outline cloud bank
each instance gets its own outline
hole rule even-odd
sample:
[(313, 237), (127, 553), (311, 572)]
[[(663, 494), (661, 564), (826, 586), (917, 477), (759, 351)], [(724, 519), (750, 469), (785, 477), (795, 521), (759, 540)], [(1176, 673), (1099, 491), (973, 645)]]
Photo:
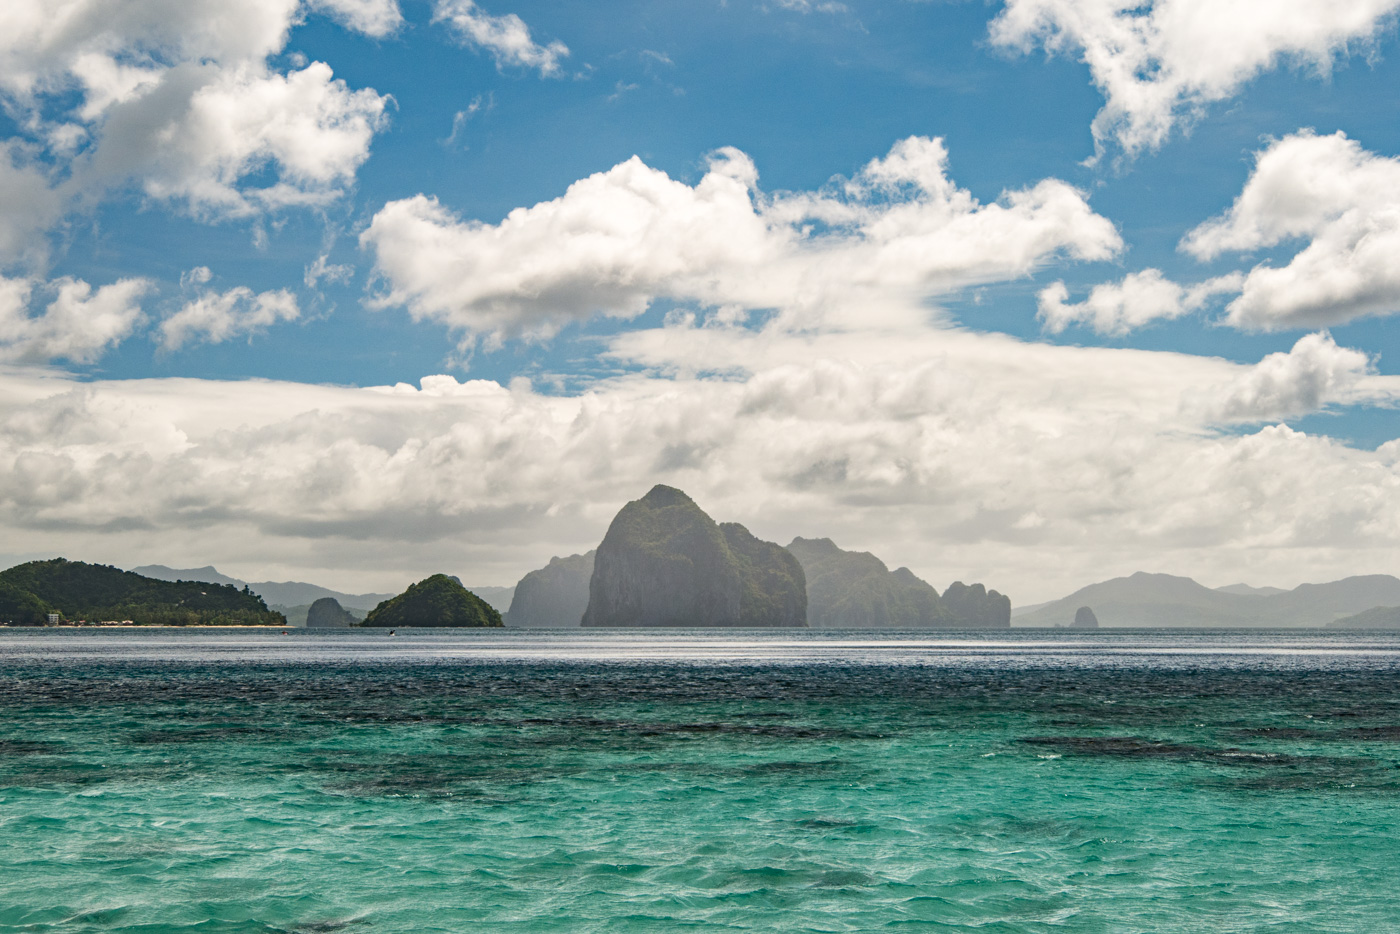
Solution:
[(1006, 337), (929, 329), (894, 342), (881, 334), (804, 335), (679, 325), (629, 334), (612, 351), (648, 365), (708, 367), (720, 359), (738, 370), (728, 378), (634, 375), (604, 381), (574, 396), (543, 395), (528, 385), (427, 377), (421, 385), (354, 389), (256, 381), (148, 380), (79, 383), (55, 374), (0, 370), (0, 526), (10, 540), (57, 549), (80, 533), (91, 556), (134, 563), (180, 553), (242, 571), (279, 567), (307, 576), (399, 587), (413, 574), (440, 567), (479, 582), (510, 581), (551, 556), (593, 546), (620, 505), (660, 481), (682, 486), (716, 514), (744, 521), (769, 538), (822, 534), (853, 547), (871, 548), (943, 585), (960, 576), (1005, 583), (1025, 603), (1143, 563), (1216, 579), (1261, 568), (1282, 581), (1384, 566), (1400, 542), (1400, 441), (1366, 452), (1274, 424), (1247, 434), (1219, 434), (1214, 426), (1298, 413), (1331, 400), (1394, 400), (1397, 379), (1370, 374), (1364, 356), (1316, 336), (1253, 367), (1184, 355), (1023, 343)]

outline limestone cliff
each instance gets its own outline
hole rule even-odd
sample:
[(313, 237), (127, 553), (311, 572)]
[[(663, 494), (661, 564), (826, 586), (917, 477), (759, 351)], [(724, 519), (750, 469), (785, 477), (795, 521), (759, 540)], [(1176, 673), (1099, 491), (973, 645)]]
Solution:
[(731, 523), (721, 528), (682, 491), (659, 484), (641, 499), (629, 503), (618, 513), (597, 551), (588, 602), (581, 625), (588, 627), (801, 627), (806, 625), (806, 584), (800, 564), (780, 546), (754, 538), (743, 526)]
[(596, 550), (585, 553), (552, 558), (547, 566), (528, 573), (517, 583), (505, 622), (512, 627), (532, 628), (555, 627), (578, 627), (589, 602), (589, 589), (594, 569)]

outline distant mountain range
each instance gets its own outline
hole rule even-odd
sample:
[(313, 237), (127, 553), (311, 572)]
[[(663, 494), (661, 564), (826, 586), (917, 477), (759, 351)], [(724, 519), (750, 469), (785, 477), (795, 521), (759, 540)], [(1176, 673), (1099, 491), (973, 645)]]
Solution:
[(1142, 572), (1087, 586), (1062, 599), (1013, 611), (1013, 626), (1056, 626), (1072, 624), (1078, 607), (1089, 606), (1102, 626), (1139, 627), (1294, 627), (1323, 626), (1376, 607), (1400, 605), (1400, 579), (1389, 575), (1358, 576), (1323, 584), (1305, 584), (1290, 590), (1237, 584), (1217, 589), (1208, 588), (1187, 577)]
[(179, 569), (161, 565), (148, 565), (130, 569), (135, 573), (152, 578), (169, 581), (200, 581), (210, 583), (227, 584), (240, 588), (245, 586), (263, 598), (269, 606), (297, 607), (310, 604), (321, 597), (334, 597), (342, 606), (369, 610), (395, 595), (375, 593), (347, 594), (304, 582), (246, 582), (220, 573), (212, 566), (188, 569)]

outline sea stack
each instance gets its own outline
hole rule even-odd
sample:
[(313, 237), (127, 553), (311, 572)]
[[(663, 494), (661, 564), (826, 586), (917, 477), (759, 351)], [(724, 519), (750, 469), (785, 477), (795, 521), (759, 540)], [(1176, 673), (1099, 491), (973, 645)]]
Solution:
[(306, 620), (306, 628), (346, 628), (357, 625), (358, 619), (344, 609), (336, 599), (331, 597), (323, 597), (313, 602), (308, 609)]
[(951, 625), (964, 628), (1010, 628), (1011, 603), (1009, 598), (995, 590), (989, 590), (981, 583), (967, 585), (958, 580), (947, 588), (942, 596), (943, 605), (953, 618)]
[(1082, 606), (1077, 609), (1072, 626), (1073, 628), (1096, 629), (1099, 627), (1099, 623), (1093, 610), (1087, 606)]
[(596, 552), (591, 550), (587, 553), (552, 558), (546, 567), (527, 573), (515, 587), (513, 598), (505, 618), (506, 625), (523, 628), (578, 627), (589, 602), (590, 584), (594, 570)]
[(805, 627), (807, 607), (805, 578), (799, 561), (777, 544), (757, 539), (738, 523), (717, 524), (682, 491), (658, 484), (645, 496), (624, 506), (614, 519), (596, 554), (587, 607), (581, 623), (586, 627)]

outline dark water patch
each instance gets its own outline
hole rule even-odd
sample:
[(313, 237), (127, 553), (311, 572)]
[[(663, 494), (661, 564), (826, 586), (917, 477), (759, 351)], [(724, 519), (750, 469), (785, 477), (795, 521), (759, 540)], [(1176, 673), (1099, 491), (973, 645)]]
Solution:
[(188, 778), (193, 772), (185, 764), (131, 765), (122, 763), (100, 764), (58, 760), (39, 765), (30, 764), (33, 760), (21, 760), (26, 762), (26, 768), (9, 772), (0, 772), (0, 788), (88, 787), (113, 783), (155, 783), (166, 784)]
[(225, 726), (188, 729), (155, 729), (142, 731), (131, 735), (128, 740), (132, 745), (151, 745), (222, 742), (246, 742), (251, 740), (273, 738), (286, 739), (286, 732), (266, 728), (242, 726)]
[(842, 771), (848, 768), (848, 763), (840, 760), (825, 760), (821, 761), (781, 761), (769, 762), (747, 767), (744, 771), (751, 774), (791, 773), (825, 773)]
[(831, 817), (814, 818), (804, 819), (795, 822), (798, 827), (807, 830), (825, 831), (832, 830), (846, 830), (860, 826), (859, 822), (853, 820)]
[(1357, 727), (1334, 731), (1334, 735), (1342, 739), (1375, 742), (1400, 742), (1400, 726), (1394, 725), (1385, 725), (1370, 727)]
[(285, 929), (288, 934), (332, 934), (336, 932), (369, 925), (372, 923), (366, 918), (352, 918), (340, 920), (325, 920), (300, 922)]
[(1232, 730), (1229, 735), (1242, 738), (1306, 741), (1350, 741), (1388, 743), (1400, 742), (1400, 725), (1389, 724), (1380, 726), (1335, 728), (1262, 727)]
[(1358, 757), (1310, 757), (1305, 766), (1258, 772), (1241, 772), (1229, 777), (1201, 778), (1195, 784), (1201, 788), (1242, 792), (1313, 794), (1317, 793), (1370, 794), (1393, 796), (1400, 793), (1400, 770), (1390, 764)]
[(68, 749), (64, 744), (50, 741), (40, 741), (5, 739), (0, 739), (0, 757), (11, 757), (60, 754)]
[(1149, 718), (1165, 706), (1277, 698), (1295, 707), (1299, 697), (1312, 698), (1309, 712), (1393, 718), (1400, 706), (1373, 702), (1378, 683), (1393, 680), (1394, 668), (1342, 673), (1325, 670), (1232, 670), (1228, 679), (1207, 665), (1169, 667), (1123, 663), (1110, 668), (1081, 668), (1068, 659), (1061, 668), (1016, 669), (1014, 661), (991, 659), (956, 668), (821, 665), (724, 667), (683, 664), (504, 663), (456, 658), (436, 665), (398, 665), (371, 660), (355, 664), (233, 664), (218, 662), (161, 665), (147, 662), (92, 664), (81, 678), (62, 663), (1, 665), (0, 704), (22, 708), (154, 704), (166, 711), (180, 704), (291, 705), (308, 717), (442, 722), (488, 715), (502, 703), (567, 699), (576, 706), (671, 701), (691, 704), (701, 698), (713, 703), (744, 702), (756, 709), (821, 700), (855, 704), (897, 697), (912, 706), (939, 709), (951, 701), (975, 704), (988, 712), (1033, 707), (1052, 715), (1130, 720)]
[(1236, 766), (1292, 766), (1311, 758), (1271, 752), (1236, 748), (1214, 748), (1193, 744), (1158, 741), (1128, 736), (1061, 736), (1057, 737), (1026, 737), (1019, 741), (1028, 745), (1048, 747), (1065, 754), (1122, 758), (1200, 762)]
[(1325, 733), (1315, 729), (1292, 727), (1256, 727), (1229, 730), (1228, 735), (1234, 738), (1245, 739), (1308, 740), (1327, 738)]
[(726, 736), (738, 736), (787, 740), (823, 740), (844, 741), (882, 739), (887, 737), (882, 733), (836, 727), (792, 726), (763, 723), (635, 721), (605, 720), (585, 717), (555, 718), (530, 717), (515, 721), (491, 720), (492, 725), (515, 725), (533, 727), (549, 727), (572, 731), (621, 733), (635, 733), (644, 737), (673, 735)]
[(810, 883), (813, 888), (860, 888), (879, 885), (879, 880), (867, 873), (853, 870), (829, 870), (820, 873), (815, 880)]

